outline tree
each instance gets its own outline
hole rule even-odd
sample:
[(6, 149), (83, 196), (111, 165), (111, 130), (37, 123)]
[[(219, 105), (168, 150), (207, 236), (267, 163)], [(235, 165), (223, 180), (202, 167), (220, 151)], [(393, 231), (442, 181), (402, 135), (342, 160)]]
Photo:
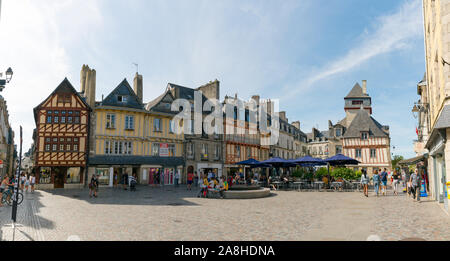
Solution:
[(396, 169), (397, 167), (398, 162), (404, 160), (404, 157), (399, 155), (395, 155), (395, 157), (394, 155), (392, 159), (391, 162), (392, 160), (392, 165), (393, 169)]

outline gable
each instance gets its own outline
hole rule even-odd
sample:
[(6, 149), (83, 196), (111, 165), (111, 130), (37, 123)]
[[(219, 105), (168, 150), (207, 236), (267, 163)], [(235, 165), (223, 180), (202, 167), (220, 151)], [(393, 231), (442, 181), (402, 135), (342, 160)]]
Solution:
[(137, 96), (125, 78), (102, 102), (101, 103), (102, 106), (106, 106), (123, 107), (138, 109), (144, 109), (142, 104)]
[(167, 91), (152, 101), (147, 104), (146, 108), (148, 111), (159, 112), (170, 113), (174, 114), (179, 112), (172, 111), (171, 108), (172, 103), (174, 100), (174, 98), (169, 90), (167, 90)]
[(369, 135), (373, 137), (388, 137), (388, 135), (382, 130), (382, 126), (370, 116), (363, 110), (359, 110), (357, 115), (348, 128), (344, 135), (344, 138), (353, 138), (360, 137), (362, 132), (369, 132)]

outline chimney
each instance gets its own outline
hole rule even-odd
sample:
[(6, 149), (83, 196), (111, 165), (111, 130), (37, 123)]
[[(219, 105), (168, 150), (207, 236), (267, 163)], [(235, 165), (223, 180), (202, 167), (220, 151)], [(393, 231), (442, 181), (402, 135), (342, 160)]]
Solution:
[(363, 94), (367, 94), (367, 80), (362, 80), (362, 84), (363, 84), (362, 88), (363, 90)]
[(137, 73), (136, 74), (134, 80), (133, 88), (135, 93), (136, 94), (138, 98), (140, 103), (143, 103), (143, 77)]
[(211, 99), (215, 99), (219, 100), (220, 98), (220, 83), (217, 79), (215, 80), (210, 82), (204, 85), (197, 88), (196, 90), (202, 91), (203, 94), (206, 98)]
[(85, 88), (87, 72), (87, 66), (83, 64), (80, 75), (80, 83), (81, 93), (85, 94)]
[(95, 107), (96, 86), (96, 71), (93, 69), (89, 71), (89, 85), (88, 92), (87, 101), (90, 107), (93, 108)]
[(284, 111), (280, 111), (279, 114), (279, 118), (286, 121), (286, 112)]
[(253, 95), (252, 98), (256, 103), (257, 106), (259, 106), (260, 102), (260, 96), (258, 95)]
[(292, 125), (298, 129), (300, 130), (301, 124), (300, 126), (300, 121), (294, 121), (296, 122), (292, 122)]

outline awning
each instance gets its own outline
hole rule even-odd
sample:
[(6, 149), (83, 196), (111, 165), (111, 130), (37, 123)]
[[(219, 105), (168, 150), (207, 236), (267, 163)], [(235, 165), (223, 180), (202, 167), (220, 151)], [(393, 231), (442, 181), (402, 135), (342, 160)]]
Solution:
[(398, 162), (398, 165), (405, 165), (403, 166), (413, 165), (425, 160), (427, 158), (428, 154), (426, 154), (412, 158), (404, 160)]
[(92, 166), (93, 165), (153, 165), (161, 165), (165, 167), (174, 167), (184, 165), (184, 159), (181, 157), (169, 157), (147, 156), (129, 156), (107, 155), (98, 155), (89, 157), (88, 165)]

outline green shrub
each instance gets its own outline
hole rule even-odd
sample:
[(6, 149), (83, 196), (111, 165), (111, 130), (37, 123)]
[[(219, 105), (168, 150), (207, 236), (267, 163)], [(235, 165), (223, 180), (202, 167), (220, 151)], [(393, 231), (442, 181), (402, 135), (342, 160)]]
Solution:
[(323, 177), (328, 175), (328, 169), (326, 168), (321, 168), (317, 170), (315, 174), (315, 178), (318, 178), (316, 179), (321, 180)]
[[(357, 175), (358, 175), (354, 170), (346, 168), (336, 168), (338, 169), (334, 169), (331, 173), (331, 176), (335, 178), (335, 179), (342, 178), (349, 181), (350, 180), (352, 180), (357, 179)], [(361, 175), (360, 170), (359, 172), (359, 178)]]

